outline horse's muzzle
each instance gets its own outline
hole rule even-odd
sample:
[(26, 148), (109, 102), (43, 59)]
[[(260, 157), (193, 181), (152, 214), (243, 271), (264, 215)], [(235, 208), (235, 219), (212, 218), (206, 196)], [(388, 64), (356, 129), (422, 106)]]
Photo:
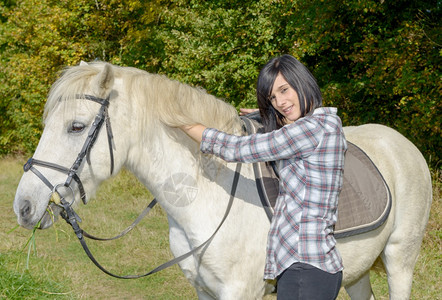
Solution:
[(46, 210), (40, 218), (36, 218), (35, 213), (36, 215), (36, 209), (32, 202), (28, 200), (22, 200), (19, 205), (17, 214), (18, 216), (18, 221), (19, 225), (27, 229), (32, 229), (36, 227), (36, 225), (38, 229), (45, 229), (51, 226), (56, 220), (61, 210), (61, 208), (56, 205), (52, 203), (48, 206)]

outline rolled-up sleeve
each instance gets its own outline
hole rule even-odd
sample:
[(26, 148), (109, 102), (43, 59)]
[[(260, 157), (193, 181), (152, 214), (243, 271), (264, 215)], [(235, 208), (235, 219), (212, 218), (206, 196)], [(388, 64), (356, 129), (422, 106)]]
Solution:
[(213, 154), (229, 162), (252, 162), (249, 156), (250, 150), (250, 136), (240, 136), (230, 135), (212, 128), (208, 128), (204, 130), (201, 144), (200, 145), (200, 150), (205, 153)]
[(247, 136), (236, 136), (225, 133), (212, 128), (208, 128), (204, 130), (200, 149), (203, 153), (208, 153), (213, 154), (229, 162), (240, 162), (249, 163), (263, 161), (273, 161), (292, 158), (310, 153), (317, 147), (318, 141), (318, 132), (311, 132), (318, 130), (316, 124), (310, 124), (303, 122), (305, 129), (300, 126), (286, 126), (278, 130), (272, 132), (260, 134), (255, 134)]

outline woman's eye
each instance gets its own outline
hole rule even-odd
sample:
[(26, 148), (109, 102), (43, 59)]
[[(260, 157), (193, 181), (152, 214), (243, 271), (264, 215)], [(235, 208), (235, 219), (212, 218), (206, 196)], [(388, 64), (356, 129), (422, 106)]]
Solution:
[(69, 133), (80, 133), (84, 130), (85, 126), (83, 123), (77, 122), (73, 122), (68, 130)]

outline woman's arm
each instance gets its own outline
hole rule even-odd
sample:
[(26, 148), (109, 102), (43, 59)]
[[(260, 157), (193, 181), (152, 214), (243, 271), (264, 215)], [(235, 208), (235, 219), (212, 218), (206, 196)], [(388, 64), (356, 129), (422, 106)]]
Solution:
[[(303, 119), (274, 131), (266, 133), (258, 133), (246, 136), (239, 136), (233, 135), (199, 124), (180, 126), (179, 128), (200, 144), (200, 150), (204, 153), (213, 154), (229, 162), (242, 162), (249, 163), (261, 161), (271, 161), (299, 157), (303, 155), (308, 155), (314, 151), (322, 137), (324, 130), (321, 130), (322, 126), (316, 119), (309, 119), (303, 118)], [(204, 132), (204, 142), (202, 142), (203, 136)]]
[(206, 128), (206, 126), (199, 124), (196, 124), (192, 125), (184, 125), (179, 128), (182, 130), (193, 139), (197, 142), (200, 143), (201, 143), (203, 133)]
[[(199, 124), (196, 124), (192, 125), (184, 125), (179, 128), (181, 129), (193, 139), (197, 142), (200, 143), (202, 139), (202, 135), (203, 131), (207, 128), (203, 125)], [(259, 111), (259, 109), (253, 108), (240, 108), (240, 115), (248, 115), (246, 114), (252, 113), (256, 111)]]
[(245, 116), (245, 115), (255, 112), (260, 110), (256, 108), (255, 108), (240, 108), (240, 114), (241, 116)]

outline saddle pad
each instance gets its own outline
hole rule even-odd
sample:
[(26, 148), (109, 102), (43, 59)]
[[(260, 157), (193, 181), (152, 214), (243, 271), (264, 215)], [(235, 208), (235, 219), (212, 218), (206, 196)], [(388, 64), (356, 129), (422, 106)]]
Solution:
[[(339, 197), (338, 208), (338, 218), (335, 227), (335, 238), (342, 238), (366, 232), (377, 228), (383, 224), (389, 215), (391, 208), (391, 195), (388, 187), (382, 175), (374, 164), (364, 151), (355, 145), (347, 141), (348, 147), (345, 157), (344, 167), (343, 186)], [(253, 167), (256, 179), (256, 185), (261, 201), (269, 219), (273, 217), (273, 208), (275, 204), (279, 189), (279, 181), (271, 164), (267, 163), (254, 163)], [(243, 119), (248, 134), (260, 132), (262, 125), (261, 126), (259, 115), (254, 114)]]

